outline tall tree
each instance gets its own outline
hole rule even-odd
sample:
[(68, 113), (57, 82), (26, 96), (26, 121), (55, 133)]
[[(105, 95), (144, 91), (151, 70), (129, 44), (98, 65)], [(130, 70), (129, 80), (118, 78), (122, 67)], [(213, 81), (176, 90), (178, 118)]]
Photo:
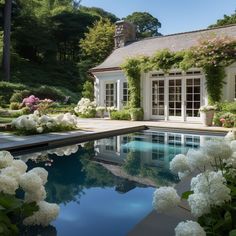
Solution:
[(150, 37), (160, 35), (160, 33), (158, 33), (158, 30), (161, 26), (161, 24), (157, 18), (153, 17), (150, 13), (144, 12), (135, 12), (132, 14), (127, 16), (125, 19), (130, 22), (136, 25), (137, 27), (137, 37), (140, 38)]
[(3, 46), (3, 62), (4, 78), (6, 81), (10, 81), (10, 54), (11, 36), (11, 14), (12, 4), (12, 0), (5, 0), (4, 13), (4, 27)]
[(92, 61), (95, 64), (101, 63), (111, 52), (114, 47), (114, 38), (115, 26), (107, 19), (103, 20), (101, 20), (95, 23), (94, 26), (89, 28), (89, 32), (85, 34), (85, 38), (80, 41), (80, 46), (82, 50), (83, 57), (85, 60), (88, 59)]
[(236, 24), (236, 10), (235, 13), (234, 13), (231, 15), (224, 15), (224, 18), (222, 19), (218, 19), (216, 23), (217, 24), (210, 25), (209, 28), (212, 28), (222, 26), (234, 24)]

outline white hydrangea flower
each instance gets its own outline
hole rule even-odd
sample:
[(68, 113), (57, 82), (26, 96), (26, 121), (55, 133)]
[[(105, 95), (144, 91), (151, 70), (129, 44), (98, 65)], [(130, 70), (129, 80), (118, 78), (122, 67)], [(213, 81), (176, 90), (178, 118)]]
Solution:
[(153, 206), (157, 211), (162, 212), (163, 212), (178, 205), (180, 202), (180, 198), (177, 193), (175, 189), (172, 187), (161, 187), (155, 190), (153, 197)]
[(233, 131), (229, 131), (224, 138), (226, 142), (230, 142), (234, 140), (235, 140), (234, 132)]
[(207, 141), (203, 148), (203, 152), (207, 154), (210, 159), (212, 163), (216, 163), (214, 162), (220, 160), (225, 160), (230, 158), (231, 157), (233, 152), (229, 145), (225, 142), (219, 141)]
[(1, 175), (9, 176), (10, 177), (14, 178), (17, 182), (17, 184), (20, 178), (21, 174), (16, 167), (12, 166), (8, 166), (10, 167), (7, 167), (1, 170)]
[(19, 173), (24, 174), (26, 171), (28, 167), (27, 166), (22, 160), (13, 160), (12, 164), (11, 165), (11, 166), (16, 168), (18, 172), (21, 172)]
[(180, 180), (182, 180), (188, 176), (190, 176), (188, 175), (192, 172), (188, 171), (184, 171), (186, 172), (178, 172), (178, 176)]
[(226, 180), (223, 176), (221, 171), (216, 172), (212, 171), (207, 171), (205, 172), (200, 174), (193, 178), (192, 177), (191, 186), (191, 190), (195, 193), (191, 195), (190, 195), (188, 199), (189, 204), (191, 208), (191, 212), (196, 216), (200, 216), (203, 214), (208, 213), (211, 206), (220, 206), (224, 204), (226, 202), (231, 200), (230, 191), (230, 190), (226, 185)]
[(31, 192), (35, 190), (36, 189), (40, 189), (43, 184), (42, 180), (41, 179), (38, 175), (38, 174), (32, 172), (28, 172), (24, 174), (23, 174), (20, 179), (20, 185), (24, 191), (29, 192)]
[(59, 206), (57, 204), (53, 204), (43, 201), (42, 201), (38, 203), (39, 209), (40, 210), (36, 212), (31, 216), (26, 218), (23, 222), (24, 225), (38, 225), (47, 226), (49, 225), (51, 221), (55, 220), (59, 214), (59, 210), (60, 210)]
[(198, 168), (205, 168), (203, 167), (209, 166), (209, 160), (208, 156), (204, 154), (201, 150), (198, 150), (190, 149), (187, 154), (187, 163), (191, 170), (192, 171), (193, 171)]
[(16, 190), (17, 190), (19, 186), (17, 181), (13, 177), (1, 174), (0, 175), (0, 192), (2, 192), (6, 194), (14, 195)]
[(188, 203), (191, 209), (191, 214), (192, 212), (193, 216), (198, 217), (203, 216), (201, 215), (206, 214), (210, 212), (210, 205), (208, 197), (209, 196), (202, 193), (191, 194), (188, 198)]
[(47, 183), (48, 173), (45, 169), (40, 167), (37, 167), (32, 169), (27, 173), (34, 173), (38, 175), (41, 179), (42, 180), (42, 184), (45, 185)]
[(187, 158), (186, 156), (182, 154), (179, 154), (175, 156), (170, 163), (170, 169), (173, 173), (177, 173), (182, 172), (182, 173), (190, 170), (187, 162)]
[(28, 202), (38, 202), (43, 201), (46, 197), (46, 192), (44, 186), (41, 186), (40, 188), (33, 191), (27, 192), (25, 192), (25, 201)]
[(44, 131), (43, 127), (39, 127), (37, 128), (36, 129), (37, 133), (43, 133), (43, 129)]
[(3, 168), (10, 166), (11, 166), (11, 165), (13, 161), (13, 156), (9, 153), (11, 152), (5, 151), (0, 151), (0, 169)]
[(236, 140), (232, 140), (234, 141), (231, 141), (230, 146), (233, 152), (236, 152)]
[(206, 232), (204, 230), (200, 225), (199, 223), (192, 221), (188, 221), (184, 222), (180, 222), (175, 229), (175, 236), (206, 236)]

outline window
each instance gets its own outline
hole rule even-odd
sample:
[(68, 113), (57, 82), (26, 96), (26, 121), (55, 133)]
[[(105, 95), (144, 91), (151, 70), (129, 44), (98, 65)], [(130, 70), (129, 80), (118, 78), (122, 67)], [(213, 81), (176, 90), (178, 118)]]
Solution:
[(123, 85), (123, 104), (125, 107), (128, 103), (129, 96), (128, 95), (128, 82), (124, 82)]
[(108, 83), (110, 84), (106, 84), (106, 98), (105, 103), (107, 107), (111, 107), (116, 105), (115, 96), (116, 98), (116, 87), (115, 85), (117, 84), (112, 83)]

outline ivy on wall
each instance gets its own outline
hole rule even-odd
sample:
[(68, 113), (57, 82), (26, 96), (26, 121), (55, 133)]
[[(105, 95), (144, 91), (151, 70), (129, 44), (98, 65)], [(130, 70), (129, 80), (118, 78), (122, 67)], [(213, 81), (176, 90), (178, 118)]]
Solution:
[(236, 41), (227, 37), (219, 38), (215, 37), (210, 39), (201, 40), (197, 46), (193, 47), (188, 50), (176, 52), (172, 52), (167, 49), (158, 52), (151, 57), (141, 56), (142, 57), (129, 58), (122, 66), (128, 79), (130, 98), (130, 107), (136, 108), (140, 106), (140, 81), (141, 73), (156, 70), (162, 70), (163, 72), (167, 72), (171, 69), (177, 68), (185, 71), (191, 68), (202, 68), (206, 76), (206, 86), (209, 98), (209, 102), (212, 104), (221, 100), (222, 90), (224, 84), (225, 72), (225, 68), (236, 61)]

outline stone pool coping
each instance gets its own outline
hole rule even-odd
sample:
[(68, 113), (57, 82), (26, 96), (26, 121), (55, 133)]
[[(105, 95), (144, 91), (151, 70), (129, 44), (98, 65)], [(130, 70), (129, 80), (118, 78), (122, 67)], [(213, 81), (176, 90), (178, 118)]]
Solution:
[(223, 135), (227, 133), (230, 129), (219, 127), (205, 127), (200, 124), (192, 123), (193, 124), (180, 122), (179, 123), (159, 121), (118, 121), (102, 119), (79, 119), (81, 130), (76, 131), (55, 133), (41, 134), (29, 136), (17, 136), (10, 133), (4, 132), (0, 132), (0, 150), (16, 151), (26, 149), (32, 149), (38, 147), (52, 147), (77, 143), (103, 138), (111, 136), (119, 135), (142, 130), (150, 128), (151, 129), (164, 131), (177, 132), (187, 133), (217, 135)]

